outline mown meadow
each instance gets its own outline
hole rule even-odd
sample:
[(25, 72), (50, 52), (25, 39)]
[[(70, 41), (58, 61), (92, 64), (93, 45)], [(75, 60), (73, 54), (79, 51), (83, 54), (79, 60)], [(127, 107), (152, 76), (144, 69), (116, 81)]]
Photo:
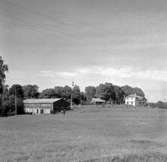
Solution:
[(109, 108), (105, 107), (100, 107), (88, 106), (86, 107), (79, 107), (72, 111), (68, 111), (65, 116), (61, 113), (54, 115), (24, 115), (0, 118), (0, 161), (34, 162), (38, 161), (55, 162), (65, 162), (63, 161), (76, 162), (122, 162), (149, 162), (158, 161), (167, 162), (167, 110), (161, 109), (154, 109), (141, 107), (139, 108), (115, 107), (115, 106)]

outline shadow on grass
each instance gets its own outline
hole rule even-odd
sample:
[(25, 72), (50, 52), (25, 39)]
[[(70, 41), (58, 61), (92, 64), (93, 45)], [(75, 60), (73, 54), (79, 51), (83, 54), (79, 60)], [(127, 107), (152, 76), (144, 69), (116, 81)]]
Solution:
[(147, 154), (132, 154), (126, 155), (122, 157), (117, 156), (115, 157), (106, 157), (98, 159), (91, 159), (83, 161), (81, 162), (167, 162), (167, 155), (158, 153), (151, 153)]

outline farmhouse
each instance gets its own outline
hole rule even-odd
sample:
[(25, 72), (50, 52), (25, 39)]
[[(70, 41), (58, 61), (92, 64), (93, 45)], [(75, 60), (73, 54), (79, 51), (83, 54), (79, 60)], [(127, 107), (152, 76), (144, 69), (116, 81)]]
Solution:
[(61, 98), (56, 98), (52, 99), (27, 99), (23, 101), (24, 105), (24, 109), (26, 113), (39, 114), (49, 114), (58, 112), (64, 109), (69, 109), (69, 103), (63, 99)]
[(103, 100), (100, 98), (92, 98), (91, 103), (94, 104), (98, 105), (106, 103), (105, 102), (105, 100)]
[(146, 102), (146, 99), (144, 97), (140, 96), (139, 96), (136, 94), (132, 94), (130, 95), (125, 97), (125, 103), (126, 105), (139, 106), (144, 106)]

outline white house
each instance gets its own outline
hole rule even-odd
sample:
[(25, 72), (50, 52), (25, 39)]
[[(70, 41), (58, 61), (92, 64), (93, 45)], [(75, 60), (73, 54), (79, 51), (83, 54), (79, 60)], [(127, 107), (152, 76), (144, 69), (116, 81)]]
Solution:
[(125, 97), (125, 103), (126, 105), (139, 106), (144, 106), (146, 102), (146, 99), (144, 97), (140, 96), (139, 96), (136, 94), (132, 94), (130, 95)]

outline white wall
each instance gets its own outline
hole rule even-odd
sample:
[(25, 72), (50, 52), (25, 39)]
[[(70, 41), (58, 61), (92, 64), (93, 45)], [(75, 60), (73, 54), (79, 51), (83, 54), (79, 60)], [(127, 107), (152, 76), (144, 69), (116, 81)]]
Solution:
[[(41, 111), (40, 110), (42, 109), (38, 108), (25, 108), (25, 112), (27, 113), (40, 114)], [(43, 114), (50, 114), (51, 109), (43, 109)]]
[(44, 110), (44, 114), (50, 114), (51, 109), (42, 109)]
[(135, 105), (135, 100), (136, 102), (135, 97), (126, 97), (125, 100), (125, 104), (130, 105), (136, 106)]

